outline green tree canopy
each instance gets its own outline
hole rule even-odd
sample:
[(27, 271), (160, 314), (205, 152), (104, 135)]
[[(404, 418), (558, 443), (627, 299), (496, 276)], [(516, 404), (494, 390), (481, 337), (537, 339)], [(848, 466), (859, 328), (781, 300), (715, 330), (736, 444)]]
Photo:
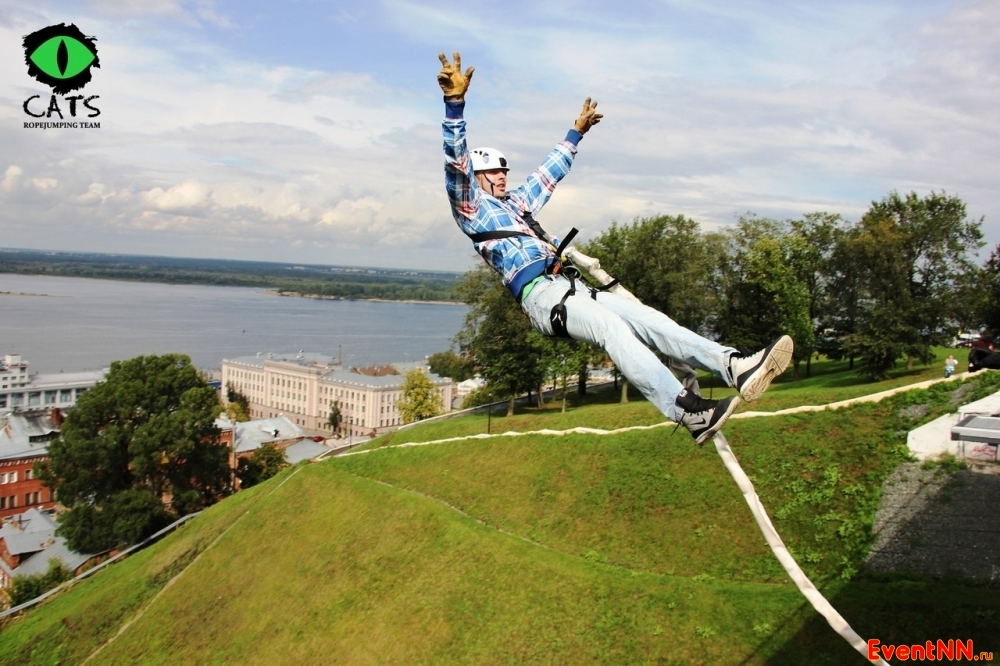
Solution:
[(967, 220), (965, 204), (959, 198), (933, 193), (922, 198), (914, 192), (902, 197), (894, 191), (880, 202), (875, 202), (859, 223), (853, 245), (861, 266), (867, 306), (861, 311), (858, 331), (847, 339), (850, 349), (863, 359), (863, 371), (873, 378), (883, 378), (899, 358), (907, 357), (908, 368), (916, 358), (926, 363), (932, 359), (931, 345), (948, 343), (953, 335), (953, 322), (959, 318), (958, 308), (964, 307), (956, 297), (958, 286), (968, 281), (964, 276), (977, 270), (968, 253), (981, 247), (981, 222)]
[(245, 422), (250, 420), (250, 415), (249, 399), (230, 382), (227, 385), (227, 399), (226, 414), (231, 421), (236, 422)]
[(462, 382), (474, 376), (476, 371), (475, 364), (468, 356), (458, 354), (452, 349), (430, 355), (427, 360), (431, 372), (442, 377), (448, 377), (457, 382)]
[(68, 511), (61, 515), (59, 531), (75, 551), (95, 552), (136, 542), (173, 519), (204, 508), (231, 492), (228, 446), (218, 443), (219, 432), (214, 423), (221, 409), (216, 392), (200, 377), (187, 356), (171, 354), (160, 356), (144, 356), (112, 363), (107, 377), (81, 396), (75, 409), (68, 413), (59, 438), (48, 445), (49, 462), (38, 466), (37, 473)]
[(17, 606), (40, 596), (47, 591), (72, 578), (72, 574), (60, 560), (53, 558), (49, 558), (46, 572), (30, 575), (18, 575), (14, 577), (8, 591), (12, 606)]
[(240, 481), (240, 489), (245, 489), (271, 478), (288, 465), (284, 451), (271, 444), (264, 444), (255, 450), (251, 456), (240, 459), (237, 466), (237, 476)]
[(645, 304), (664, 313), (685, 327), (698, 331), (703, 330), (712, 310), (711, 293), (707, 287), (711, 269), (707, 245), (697, 222), (683, 216), (660, 215), (647, 218), (636, 218), (631, 224), (623, 225), (613, 222), (609, 228), (580, 249), (583, 253), (599, 259), (603, 268), (624, 285)]
[(972, 310), (978, 323), (983, 325), (994, 340), (1000, 339), (1000, 243), (991, 254), (984, 267), (976, 279), (978, 296), (970, 297), (972, 303), (964, 304)]
[(807, 254), (807, 241), (791, 231), (789, 224), (747, 214), (716, 243), (721, 243), (721, 251), (716, 257), (716, 274), (715, 283), (721, 305), (717, 320), (717, 328), (721, 342), (754, 351), (765, 346), (782, 334), (793, 336), (799, 360), (811, 353), (814, 341), (813, 325), (810, 316), (810, 293), (799, 267), (805, 260), (800, 258)]
[(404, 423), (410, 423), (443, 414), (444, 408), (440, 392), (423, 370), (418, 367), (405, 373), (401, 399), (396, 404)]
[(327, 422), (333, 432), (339, 433), (339, 429), (342, 422), (342, 415), (339, 401), (336, 401), (331, 404)]

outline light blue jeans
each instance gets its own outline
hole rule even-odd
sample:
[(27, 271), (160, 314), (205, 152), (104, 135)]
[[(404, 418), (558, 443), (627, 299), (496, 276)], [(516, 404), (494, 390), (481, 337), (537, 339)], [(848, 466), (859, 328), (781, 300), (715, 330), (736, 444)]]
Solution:
[[(574, 339), (597, 345), (603, 348), (624, 376), (635, 387), (668, 418), (677, 422), (684, 413), (674, 403), (683, 386), (646, 345), (653, 346), (671, 358), (720, 376), (729, 384), (728, 358), (735, 350), (704, 338), (678, 324), (662, 313), (636, 301), (608, 292), (598, 292), (595, 300), (588, 289), (577, 280), (575, 294), (566, 300), (568, 333)], [(522, 303), (522, 308), (536, 329), (547, 335), (553, 334), (549, 318), (552, 308), (560, 302), (570, 288), (570, 281), (562, 276), (547, 277), (536, 283)]]

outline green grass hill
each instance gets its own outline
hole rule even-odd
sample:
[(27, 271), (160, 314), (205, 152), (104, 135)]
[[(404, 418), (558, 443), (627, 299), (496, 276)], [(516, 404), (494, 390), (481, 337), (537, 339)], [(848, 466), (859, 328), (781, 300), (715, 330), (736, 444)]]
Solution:
[[(366, 452), (288, 469), (270, 481), (228, 498), (161, 542), (78, 584), (0, 629), (0, 664), (233, 664), (825, 664), (865, 663), (808, 605), (769, 552), (739, 492), (712, 447), (697, 448), (685, 432), (662, 427), (611, 434), (528, 434), (403, 447), (393, 445), (485, 432), (485, 414), (398, 431)], [(1000, 596), (991, 585), (908, 576), (874, 577), (862, 567), (884, 478), (905, 458), (905, 432), (965, 402), (1000, 389), (1000, 373), (980, 374), (962, 384), (950, 382), (874, 403), (818, 413), (733, 420), (724, 431), (782, 536), (802, 567), (860, 635), (887, 643), (922, 643), (940, 638), (974, 639), (976, 650), (1000, 651)], [(491, 418), (493, 432), (583, 426), (606, 429), (662, 422), (643, 401), (618, 406), (593, 395), (585, 406)]]

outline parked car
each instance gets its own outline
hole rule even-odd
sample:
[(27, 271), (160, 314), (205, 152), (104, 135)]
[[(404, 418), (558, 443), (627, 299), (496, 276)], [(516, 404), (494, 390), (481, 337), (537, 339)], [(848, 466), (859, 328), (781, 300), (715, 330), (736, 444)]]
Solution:
[(981, 333), (963, 333), (959, 332), (951, 346), (955, 348), (969, 348), (974, 346), (976, 342), (982, 339)]

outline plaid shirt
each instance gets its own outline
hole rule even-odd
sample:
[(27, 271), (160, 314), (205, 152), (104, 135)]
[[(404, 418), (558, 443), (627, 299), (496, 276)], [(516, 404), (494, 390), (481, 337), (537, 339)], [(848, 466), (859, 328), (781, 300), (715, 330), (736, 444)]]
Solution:
[(446, 117), (443, 122), (446, 187), (454, 218), (463, 232), (469, 235), (487, 231), (508, 230), (522, 232), (527, 235), (474, 243), (474, 248), (502, 277), (505, 286), (518, 298), (524, 286), (542, 274), (555, 256), (555, 249), (547, 242), (537, 237), (523, 219), (524, 212), (537, 214), (550, 197), (557, 183), (569, 172), (581, 135), (574, 129), (555, 147), (542, 164), (527, 178), (526, 182), (499, 199), (492, 197), (481, 189), (475, 179), (465, 137), (464, 103), (446, 103)]

